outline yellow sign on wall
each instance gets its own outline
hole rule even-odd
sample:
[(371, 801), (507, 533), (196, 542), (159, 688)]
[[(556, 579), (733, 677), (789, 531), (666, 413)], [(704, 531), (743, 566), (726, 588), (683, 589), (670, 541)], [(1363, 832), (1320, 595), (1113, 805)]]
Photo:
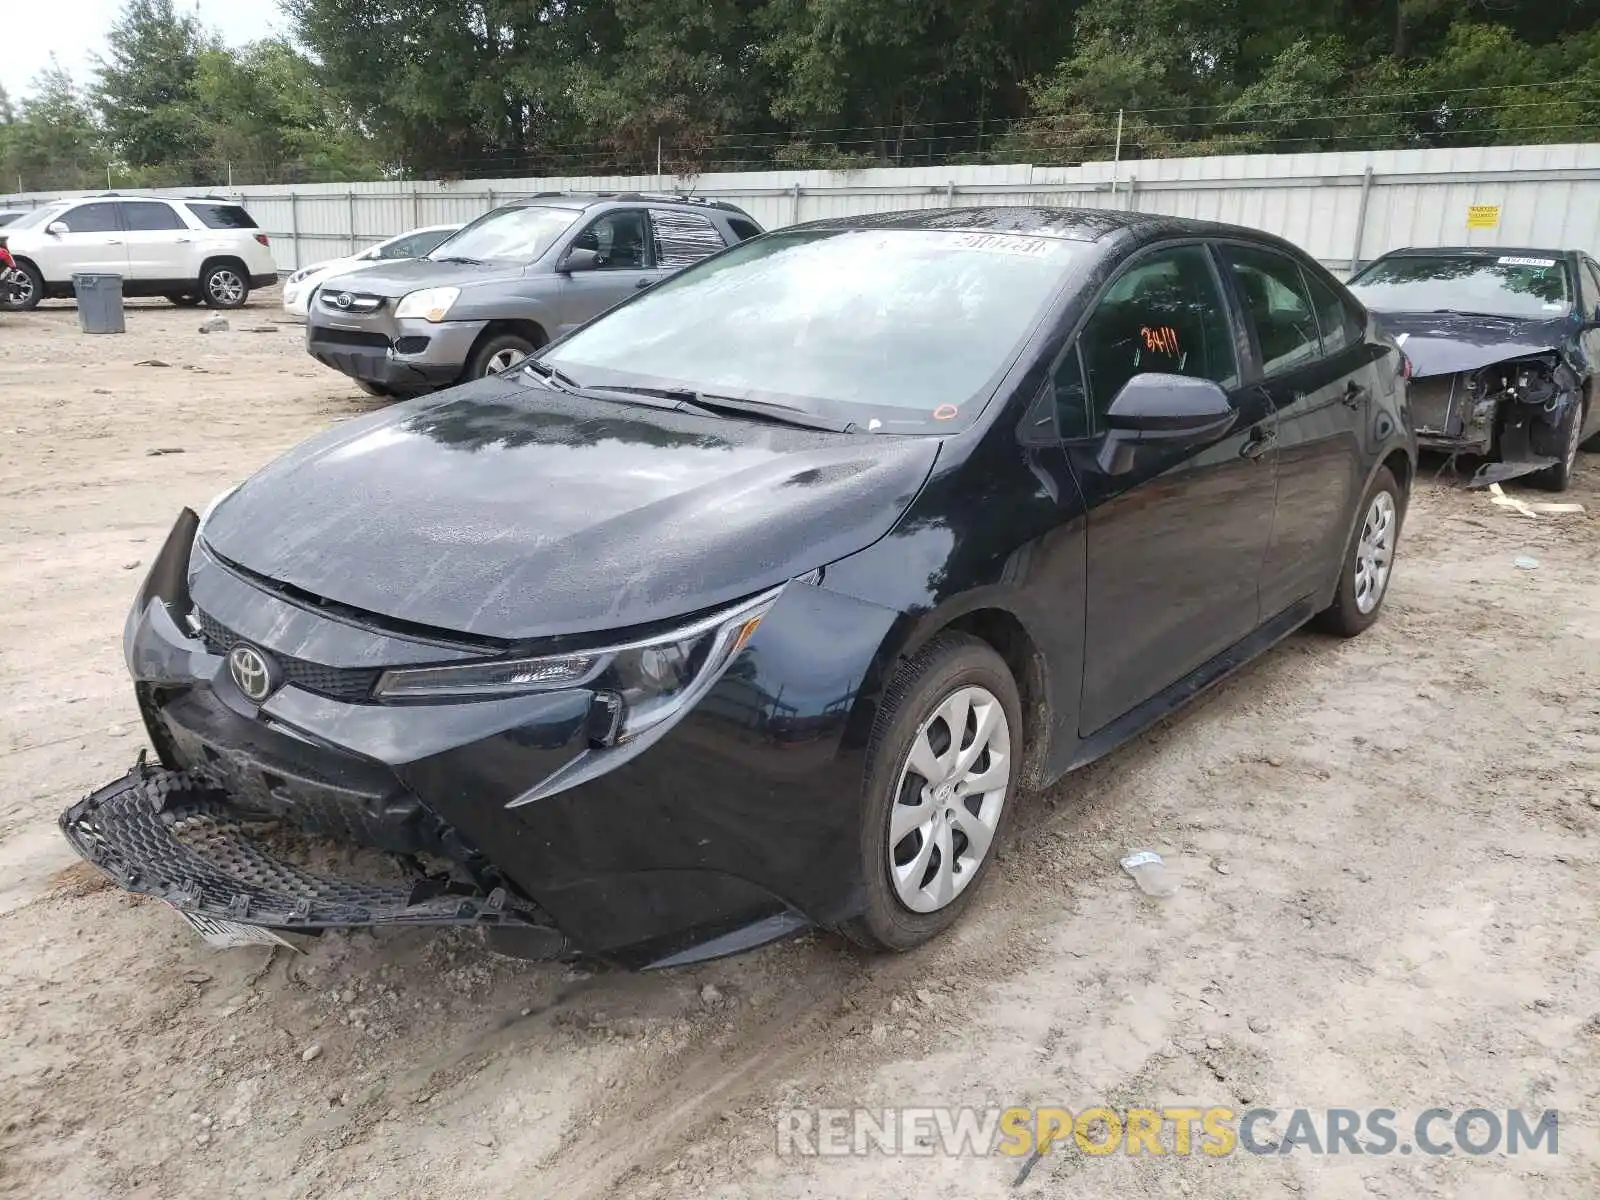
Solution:
[(1467, 220), (1467, 229), (1497, 229), (1500, 223), (1501, 205), (1474, 205), (1468, 207)]

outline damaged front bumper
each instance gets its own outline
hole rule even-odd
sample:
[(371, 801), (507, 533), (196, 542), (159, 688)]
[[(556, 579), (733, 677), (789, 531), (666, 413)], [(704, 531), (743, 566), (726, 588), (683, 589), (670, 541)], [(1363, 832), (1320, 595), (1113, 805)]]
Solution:
[[(790, 586), (724, 677), (654, 743), (641, 736), (598, 773), (573, 770), (595, 759), (594, 696), (582, 687), (465, 702), (384, 702), (373, 687), (382, 670), (460, 659), (471, 652), (281, 594), (211, 554), (187, 510), (153, 564), (128, 620), (123, 643), (142, 717), (159, 761), (99, 790), (63, 815), (62, 828), (73, 848), (130, 890), (158, 897), (199, 919), (288, 931), (368, 925), (476, 925), (519, 957), (586, 954), (636, 968), (675, 965), (743, 950), (811, 925), (846, 921), (861, 903), (854, 844), (861, 776), (859, 741), (843, 738), (858, 689), (877, 684), (882, 646), (898, 614), (805, 583)], [(230, 648), (244, 644), (275, 660), (281, 683), (260, 703), (249, 701), (229, 671)], [(351, 875), (345, 855), (394, 858), (374, 881)], [(796, 677), (811, 683), (815, 706), (788, 703)]]
[(1456, 454), (1480, 455), (1494, 459), (1481, 465), (1468, 486), (1480, 487), (1547, 469), (1560, 461), (1559, 432), (1571, 406), (1579, 403), (1579, 381), (1576, 373), (1553, 352), (1465, 372), (1414, 378), (1409, 386), (1409, 400), (1420, 449)]
[(475, 925), (516, 927), (525, 935), (540, 935), (548, 956), (557, 957), (567, 948), (566, 939), (534, 905), (497, 888), (487, 892), (394, 860), (364, 862), (352, 869), (350, 846), (342, 854), (344, 869), (337, 876), (302, 866), (307, 849), (296, 833), (276, 822), (257, 820), (234, 806), (223, 787), (203, 775), (148, 766), (142, 759), (127, 776), (92, 793), (60, 816), (60, 829), (75, 850), (127, 890), (161, 899), (189, 916), (292, 933), (375, 925)]

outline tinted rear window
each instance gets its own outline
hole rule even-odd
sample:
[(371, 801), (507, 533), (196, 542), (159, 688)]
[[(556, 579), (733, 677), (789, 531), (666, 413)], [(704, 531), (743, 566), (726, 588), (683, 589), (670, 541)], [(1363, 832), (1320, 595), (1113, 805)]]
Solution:
[(208, 227), (215, 229), (256, 229), (257, 225), (253, 218), (242, 206), (233, 204), (201, 203), (190, 203), (186, 206)]

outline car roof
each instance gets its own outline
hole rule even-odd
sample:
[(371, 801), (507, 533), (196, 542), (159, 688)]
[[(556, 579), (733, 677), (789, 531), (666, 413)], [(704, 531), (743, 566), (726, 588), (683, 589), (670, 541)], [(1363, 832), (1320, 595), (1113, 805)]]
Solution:
[(786, 228), (825, 229), (900, 229), (1035, 235), (1093, 243), (1125, 233), (1142, 242), (1161, 236), (1236, 237), (1296, 249), (1282, 239), (1259, 230), (1213, 222), (1112, 209), (1029, 206), (992, 206), (965, 208), (947, 208), (877, 213), (824, 219)]
[(1574, 250), (1526, 247), (1445, 246), (1429, 247), (1414, 246), (1393, 249), (1384, 253), (1380, 258), (1407, 256), (1426, 256), (1451, 255), (1469, 257), (1534, 256), (1560, 258), (1580, 253)]
[(510, 205), (515, 207), (528, 206), (563, 207), (582, 210), (598, 204), (618, 202), (673, 206), (678, 205), (700, 209), (711, 208), (745, 217), (750, 215), (735, 204), (710, 197), (676, 195), (664, 193), (645, 193), (636, 191), (606, 192), (585, 192), (551, 191), (530, 194), (512, 201)]

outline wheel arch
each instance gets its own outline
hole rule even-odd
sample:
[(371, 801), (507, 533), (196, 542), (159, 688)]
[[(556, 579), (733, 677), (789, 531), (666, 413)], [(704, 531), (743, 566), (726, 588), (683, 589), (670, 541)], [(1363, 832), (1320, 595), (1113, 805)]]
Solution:
[(536, 349), (548, 344), (550, 340), (548, 333), (538, 321), (527, 318), (496, 318), (488, 321), (472, 343), (462, 364), (464, 372), (485, 344), (494, 337), (507, 334), (523, 337), (530, 341)]
[(896, 655), (896, 666), (931, 640), (945, 633), (962, 633), (984, 642), (1005, 661), (1018, 688), (1023, 710), (1024, 758), (1020, 781), (1024, 791), (1034, 791), (1046, 785), (1051, 737), (1051, 671), (1036, 639), (1025, 620), (1003, 596), (986, 589), (956, 599), (930, 613), (917, 623)]
[(250, 277), (250, 271), (247, 263), (239, 255), (228, 253), (217, 253), (209, 255), (203, 260), (196, 279), (197, 287), (202, 286), (205, 278), (209, 271), (218, 266), (229, 265), (236, 267), (248, 286)]

